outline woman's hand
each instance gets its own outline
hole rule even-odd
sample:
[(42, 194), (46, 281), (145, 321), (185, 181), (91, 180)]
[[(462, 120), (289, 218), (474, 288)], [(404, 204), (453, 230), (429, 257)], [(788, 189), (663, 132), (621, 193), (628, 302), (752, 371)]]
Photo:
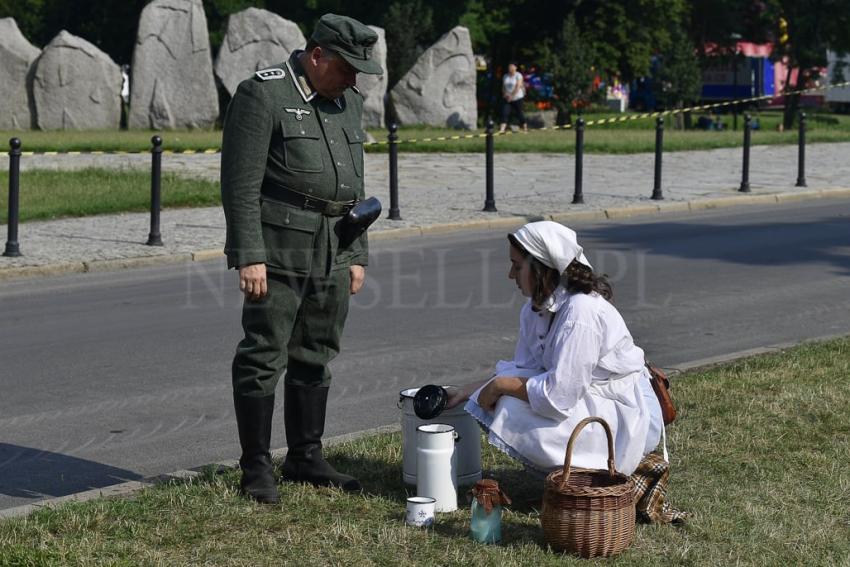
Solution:
[(499, 385), (503, 378), (495, 378), (486, 385), (480, 392), (477, 397), (478, 405), (487, 411), (493, 412), (499, 399), (504, 394)]
[(449, 396), (446, 405), (446, 409), (451, 409), (461, 404), (466, 402), (473, 393), (486, 383), (486, 380), (477, 382), (458, 387), (452, 386), (448, 387), (447, 390)]
[(508, 395), (524, 401), (528, 402), (528, 397), (526, 387), (527, 378), (508, 376), (498, 377), (489, 382), (481, 391), (478, 396), (478, 405), (487, 411), (494, 412), (499, 399), (504, 395)]

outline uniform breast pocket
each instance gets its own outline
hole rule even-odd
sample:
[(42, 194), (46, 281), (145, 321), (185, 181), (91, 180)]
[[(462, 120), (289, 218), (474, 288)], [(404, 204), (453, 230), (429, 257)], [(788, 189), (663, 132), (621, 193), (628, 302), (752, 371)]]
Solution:
[(317, 126), (304, 120), (281, 120), (281, 130), (283, 139), (284, 161), (286, 168), (293, 171), (306, 172), (320, 172), (324, 169), (321, 137)]
[(315, 239), (320, 220), (318, 213), (296, 209), (272, 200), (263, 200), (261, 207), (262, 232), (266, 250), (267, 263), (271, 266), (299, 274), (306, 274), (310, 272), (315, 251)]
[(363, 144), (365, 140), (365, 133), (360, 127), (345, 127), (344, 130), (348, 143), (353, 167), (357, 176), (362, 178), (363, 172)]

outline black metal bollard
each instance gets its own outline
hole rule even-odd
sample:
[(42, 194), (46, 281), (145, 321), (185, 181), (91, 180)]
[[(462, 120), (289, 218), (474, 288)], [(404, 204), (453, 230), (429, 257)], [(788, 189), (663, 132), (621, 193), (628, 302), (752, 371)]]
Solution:
[(486, 183), (486, 193), (483, 212), (497, 212), (494, 194), (494, 139), (493, 134), (494, 124), (492, 119), (488, 118), (486, 126), (486, 146), (485, 157), (486, 171), (485, 175)]
[(20, 173), (21, 140), (15, 137), (10, 139), (9, 166), (9, 180), (7, 240), (3, 256), (10, 257), (17, 257), (21, 256), (18, 239), (19, 207)]
[(161, 168), (162, 146), (163, 141), (160, 136), (155, 135), (151, 138), (152, 146), (151, 152), (152, 158), (151, 181), (151, 215), (149, 236), (146, 244), (150, 246), (163, 246), (160, 231), (161, 189)]
[(743, 162), (742, 181), (738, 192), (750, 192), (749, 173), (750, 157), (751, 135), (751, 116), (747, 113), (744, 120), (744, 137)]
[(663, 117), (658, 117), (656, 121), (656, 133), (655, 156), (654, 185), (651, 200), (662, 200), (664, 199), (661, 186), (662, 174), (662, 155), (663, 141), (664, 121)]
[(389, 178), (390, 204), (388, 220), (402, 220), (399, 209), (398, 196), (398, 150), (397, 143), (398, 137), (397, 133), (398, 125), (392, 122), (389, 126), (388, 140), (389, 144)]
[(798, 155), (798, 175), (796, 183), (796, 187), (807, 187), (805, 175), (805, 156), (806, 134), (806, 113), (801, 111), (799, 115)]
[(574, 194), (572, 204), (584, 204), (582, 188), (583, 174), (584, 128), (585, 130), (585, 122), (583, 118), (579, 118), (576, 123), (575, 182)]

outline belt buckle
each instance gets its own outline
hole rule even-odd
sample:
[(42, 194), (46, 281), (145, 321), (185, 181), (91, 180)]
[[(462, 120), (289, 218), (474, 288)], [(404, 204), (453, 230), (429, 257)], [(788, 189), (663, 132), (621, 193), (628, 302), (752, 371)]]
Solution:
[(324, 208), (320, 206), (320, 202), (316, 199), (306, 195), (305, 194), (304, 199), (303, 209), (316, 212), (323, 212)]

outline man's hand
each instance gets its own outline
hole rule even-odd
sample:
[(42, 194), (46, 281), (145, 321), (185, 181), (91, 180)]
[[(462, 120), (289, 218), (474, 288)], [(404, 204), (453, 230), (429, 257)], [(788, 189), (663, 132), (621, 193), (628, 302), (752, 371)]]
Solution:
[(350, 293), (353, 295), (359, 292), (363, 285), (365, 280), (365, 268), (360, 265), (352, 265), (350, 268)]
[(239, 286), (248, 301), (258, 301), (267, 295), (268, 291), (267, 283), (266, 268), (265, 263), (257, 263), (239, 267)]

